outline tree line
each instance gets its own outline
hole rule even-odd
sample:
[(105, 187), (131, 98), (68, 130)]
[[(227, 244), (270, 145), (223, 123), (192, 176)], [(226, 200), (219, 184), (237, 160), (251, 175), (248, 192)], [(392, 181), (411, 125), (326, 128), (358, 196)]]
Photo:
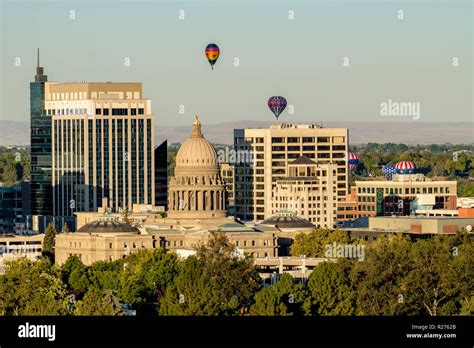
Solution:
[[(282, 274), (272, 286), (264, 285), (250, 256), (236, 254), (233, 246), (223, 233), (212, 233), (206, 244), (197, 245), (195, 255), (183, 258), (160, 249), (143, 250), (116, 261), (98, 261), (87, 267), (75, 255), (60, 266), (56, 265), (46, 256), (35, 262), (24, 259), (8, 262), (5, 266), (5, 273), (0, 276), (0, 315), (124, 315), (123, 304), (130, 304), (137, 310), (137, 315), (227, 315), (231, 316), (318, 315), (474, 315), (474, 258), (472, 234), (463, 231), (456, 234), (415, 240), (399, 235), (384, 237), (365, 245), (365, 257), (363, 261), (343, 258), (325, 262), (317, 266), (305, 281), (296, 281), (288, 274)], [(311, 234), (298, 236), (292, 249), (293, 254), (305, 253), (309, 256), (321, 256), (325, 243), (352, 243), (343, 230), (333, 236), (325, 230), (316, 230)]]

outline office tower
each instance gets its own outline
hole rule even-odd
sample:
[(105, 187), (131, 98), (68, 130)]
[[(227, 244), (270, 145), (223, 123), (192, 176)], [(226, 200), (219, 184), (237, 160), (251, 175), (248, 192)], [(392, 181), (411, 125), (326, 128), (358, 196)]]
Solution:
[(52, 137), (54, 208), (54, 215), (70, 216), (76, 211), (95, 211), (106, 202), (106, 207), (112, 211), (118, 211), (125, 207), (132, 209), (134, 204), (153, 204), (155, 199), (154, 184), (155, 169), (153, 116), (151, 112), (151, 101), (142, 97), (142, 83), (89, 83), (45, 83), (45, 107), (47, 115), (52, 117)]
[(254, 129), (234, 129), (234, 146), (236, 151), (247, 152), (251, 150), (253, 161), (237, 161), (235, 168), (235, 201), (236, 217), (246, 221), (253, 220), (263, 220), (270, 217), (272, 211), (271, 204), (276, 180), (288, 175), (287, 170), (288, 163), (295, 160), (303, 155), (319, 164), (325, 164), (332, 163), (337, 165), (336, 182), (336, 201), (343, 201), (348, 191), (348, 177), (346, 155), (348, 148), (348, 128), (324, 128), (320, 126), (309, 124), (294, 125), (290, 124), (275, 124), (268, 128)]
[(309, 221), (318, 227), (330, 228), (335, 227), (337, 211), (336, 203), (337, 171), (337, 164), (318, 164), (305, 156), (302, 156), (288, 164), (287, 171), (288, 175), (276, 180), (276, 186), (273, 191), (272, 204), (272, 215), (282, 211), (289, 211)]
[(38, 48), (36, 73), (34, 82), (30, 82), (30, 130), (31, 152), (31, 171), (30, 175), (31, 187), (31, 211), (32, 215), (49, 216), (53, 214), (52, 184), (51, 131), (51, 116), (44, 113), (45, 103), (44, 97), (45, 91), (45, 85), (47, 82), (47, 77), (44, 73), (43, 67), (40, 66)]
[(16, 223), (20, 222), (23, 214), (23, 206), (22, 202), (23, 194), (23, 183), (18, 183), (10, 186), (6, 186), (0, 181), (0, 233), (15, 233)]
[(154, 206), (163, 206), (166, 210), (167, 204), (168, 180), (167, 157), (167, 152), (168, 148), (167, 143), (167, 139), (154, 150), (155, 162), (155, 199)]

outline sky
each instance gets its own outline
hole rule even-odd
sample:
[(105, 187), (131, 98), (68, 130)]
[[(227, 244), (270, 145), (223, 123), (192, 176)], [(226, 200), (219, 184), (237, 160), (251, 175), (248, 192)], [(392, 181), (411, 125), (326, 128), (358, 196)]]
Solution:
[[(183, 1), (103, 0), (46, 1), (0, 0), (1, 21), (0, 66), (0, 120), (29, 121), (29, 82), (34, 79), (37, 47), (41, 49), (41, 63), (49, 80), (58, 82), (85, 81), (143, 82), (143, 96), (151, 100), (156, 125), (177, 126), (188, 125), (198, 113), (203, 123), (212, 124), (245, 120), (271, 121), (273, 116), (267, 106), (268, 97), (275, 95), (285, 96), (290, 105), (280, 117), (283, 122), (329, 122), (333, 121), (388, 122), (473, 122), (473, 2), (469, 0), (421, 0), (399, 1), (377, 0), (288, 1), (274, 0)], [(419, 108), (419, 118), (410, 114), (405, 117), (381, 114), (381, 105), (390, 101), (397, 103), (415, 103)], [(213, 71), (203, 54), (207, 43), (215, 43), (221, 48), (221, 55)], [(184, 113), (180, 113), (180, 106), (184, 106)]]

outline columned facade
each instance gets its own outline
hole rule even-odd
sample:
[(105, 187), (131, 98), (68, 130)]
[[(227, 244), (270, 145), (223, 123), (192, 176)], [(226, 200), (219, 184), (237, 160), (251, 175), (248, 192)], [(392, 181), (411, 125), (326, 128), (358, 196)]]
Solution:
[(203, 136), (201, 132), (201, 125), (197, 117), (193, 126), (193, 131), (192, 135), (181, 147), (176, 157), (175, 176), (171, 178), (169, 185), (169, 218), (220, 218), (226, 216), (225, 197), (225, 184), (220, 174), (219, 165), (217, 161), (217, 154), (213, 146)]

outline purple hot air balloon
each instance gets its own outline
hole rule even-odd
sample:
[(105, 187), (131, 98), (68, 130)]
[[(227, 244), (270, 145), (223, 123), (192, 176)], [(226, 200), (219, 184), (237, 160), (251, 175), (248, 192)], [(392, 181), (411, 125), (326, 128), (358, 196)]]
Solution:
[(275, 116), (278, 121), (278, 119), (279, 115), (283, 112), (287, 105), (287, 102), (285, 98), (281, 96), (273, 96), (269, 98), (268, 102), (268, 106)]

